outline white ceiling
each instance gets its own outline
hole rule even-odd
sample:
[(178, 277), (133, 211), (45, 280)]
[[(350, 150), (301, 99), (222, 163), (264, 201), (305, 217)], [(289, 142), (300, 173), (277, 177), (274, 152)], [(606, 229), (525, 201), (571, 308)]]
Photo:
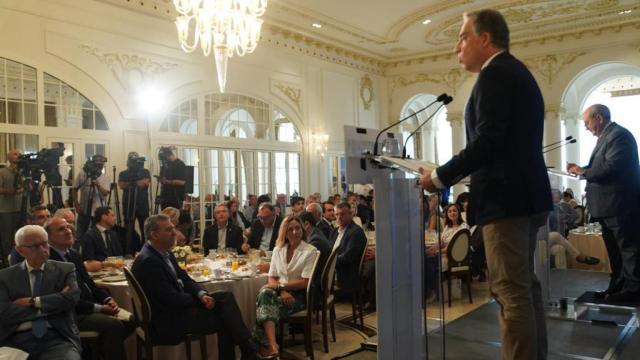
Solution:
[[(640, 0), (269, 0), (262, 33), (273, 30), (302, 36), (366, 56), (384, 62), (390, 62), (427, 56), (450, 53), (457, 39), (463, 12), (485, 8), (498, 9), (505, 15), (510, 26), (512, 44), (557, 35), (572, 34), (583, 31), (640, 22)], [(143, 12), (172, 21), (177, 15), (172, 0), (96, 0), (139, 12)], [(432, 21), (428, 25), (421, 24), (426, 18)], [(313, 23), (322, 24), (320, 29), (312, 27)]]

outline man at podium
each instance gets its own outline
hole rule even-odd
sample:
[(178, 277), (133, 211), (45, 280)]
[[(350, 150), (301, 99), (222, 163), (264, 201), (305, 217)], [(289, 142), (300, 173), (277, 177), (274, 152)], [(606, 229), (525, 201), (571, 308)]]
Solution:
[(637, 234), (638, 200), (640, 193), (640, 172), (637, 145), (633, 135), (626, 129), (611, 120), (610, 110), (605, 105), (595, 104), (584, 110), (583, 119), (586, 127), (598, 140), (587, 166), (581, 167), (573, 163), (567, 164), (567, 171), (587, 180), (587, 204), (591, 214), (602, 226), (602, 233), (612, 269), (610, 283), (606, 290), (598, 292), (597, 296), (604, 298), (609, 302), (632, 302), (640, 300), (640, 263), (639, 258), (640, 238)]
[[(540, 90), (534, 78), (525, 65), (509, 53), (509, 29), (503, 16), (495, 10), (481, 10), (465, 14), (455, 51), (462, 66), (468, 71), (479, 74), (466, 107), (465, 114), (467, 146), (447, 163), (432, 171), (422, 170), (421, 183), (426, 190), (432, 192), (448, 188), (470, 174), (471, 178), (470, 188), (476, 223), (481, 226), (485, 245), (491, 293), (501, 307), (500, 320), (503, 359), (546, 359), (547, 347), (546, 332), (540, 284), (534, 273), (533, 262), (538, 228), (545, 224), (548, 213), (552, 208), (550, 186), (541, 150), (543, 137), (544, 105)], [(512, 196), (516, 194), (523, 194), (514, 202)]]

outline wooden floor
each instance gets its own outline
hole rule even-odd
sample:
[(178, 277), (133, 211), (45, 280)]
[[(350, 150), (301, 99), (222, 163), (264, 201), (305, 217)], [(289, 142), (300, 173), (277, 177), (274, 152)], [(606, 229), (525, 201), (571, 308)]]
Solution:
[[(330, 337), (329, 349), (329, 353), (324, 353), (322, 343), (321, 327), (314, 325), (313, 341), (314, 353), (314, 358), (324, 360), (349, 352), (360, 347), (360, 343), (369, 336), (358, 329), (344, 324), (346, 321), (336, 323), (336, 343), (331, 342)], [(453, 300), (451, 309), (446, 302), (444, 305), (444, 321), (448, 322), (456, 319), (472, 311), (491, 300), (487, 282), (480, 283), (475, 280), (472, 284), (473, 304), (469, 303), (466, 291), (463, 288), (462, 295), (462, 299)], [(296, 335), (296, 344), (290, 344), (291, 337), (286, 336), (289, 342), (281, 354), (281, 359), (305, 359), (306, 357), (301, 335)], [(438, 320), (442, 319), (442, 305), (437, 303), (429, 303), (427, 307), (427, 317), (431, 320)], [(336, 309), (338, 319), (350, 318), (351, 314), (351, 307), (350, 303), (338, 303)], [(364, 321), (366, 326), (377, 329), (377, 313), (366, 314)]]

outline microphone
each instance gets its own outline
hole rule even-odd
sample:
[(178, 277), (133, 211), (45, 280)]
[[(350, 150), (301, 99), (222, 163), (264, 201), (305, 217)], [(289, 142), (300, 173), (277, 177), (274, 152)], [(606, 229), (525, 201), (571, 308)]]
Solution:
[(542, 147), (543, 149), (557, 145), (563, 142), (564, 141), (568, 141), (573, 139), (573, 136), (569, 136), (562, 140), (558, 141), (544, 146)]
[(565, 142), (564, 143), (550, 149), (543, 151), (543, 154), (545, 154), (552, 151), (556, 150), (563, 147), (577, 142), (577, 139), (572, 139), (572, 140)]
[(441, 108), (446, 105), (450, 103), (453, 99), (451, 96), (445, 96), (447, 97), (443, 100), (443, 104), (440, 105), (433, 114), (432, 114), (423, 122), (411, 133), (406, 138), (403, 146), (402, 157), (404, 160), (406, 157), (406, 147), (409, 139), (416, 134), (418, 130), (419, 130), (436, 115)]
[(443, 93), (438, 96), (436, 100), (432, 102), (423, 108), (403, 118), (389, 126), (383, 129), (377, 134), (376, 139), (374, 144), (373, 155), (376, 156), (378, 155), (378, 146), (379, 138), (382, 133), (414, 116), (423, 111), (427, 109), (437, 102), (441, 102), (445, 101), (448, 97), (447, 93)]

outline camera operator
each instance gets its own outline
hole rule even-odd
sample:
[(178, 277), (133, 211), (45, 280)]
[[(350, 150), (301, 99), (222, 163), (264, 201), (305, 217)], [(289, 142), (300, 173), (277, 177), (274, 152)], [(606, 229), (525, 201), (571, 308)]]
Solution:
[(8, 266), (7, 262), (7, 258), (14, 244), (14, 234), (20, 226), (20, 213), (22, 202), (22, 197), (21, 178), (17, 170), (17, 162), (21, 155), (20, 151), (16, 149), (11, 149), (7, 155), (8, 166), (0, 169), (0, 268)]
[[(143, 243), (145, 238), (143, 232), (144, 226), (144, 222), (149, 215), (148, 190), (151, 177), (149, 170), (144, 168), (145, 157), (140, 157), (137, 152), (129, 152), (127, 160), (127, 169), (119, 173), (118, 180), (118, 187), (123, 190), (123, 196), (122, 200), (123, 208), (123, 213), (125, 220), (125, 227), (127, 230), (127, 234), (135, 229), (135, 223), (137, 219)], [(141, 244), (126, 244), (132, 247), (132, 251), (139, 251)], [(127, 241), (131, 241), (132, 237), (127, 236)]]
[[(85, 164), (76, 177), (72, 191), (73, 202), (78, 216), (78, 222), (77, 237), (82, 236), (88, 229), (96, 208), (106, 205), (106, 197), (109, 193), (110, 189), (110, 183), (105, 172), (103, 170), (104, 164), (108, 159), (102, 155), (96, 154), (89, 160)], [(78, 193), (80, 193), (80, 201), (78, 201)]]
[(160, 194), (161, 200), (161, 209), (168, 207), (173, 207), (181, 210), (185, 194), (186, 174), (186, 166), (183, 161), (177, 158), (170, 147), (160, 147), (159, 157), (163, 165), (163, 167), (160, 180), (162, 185)]

